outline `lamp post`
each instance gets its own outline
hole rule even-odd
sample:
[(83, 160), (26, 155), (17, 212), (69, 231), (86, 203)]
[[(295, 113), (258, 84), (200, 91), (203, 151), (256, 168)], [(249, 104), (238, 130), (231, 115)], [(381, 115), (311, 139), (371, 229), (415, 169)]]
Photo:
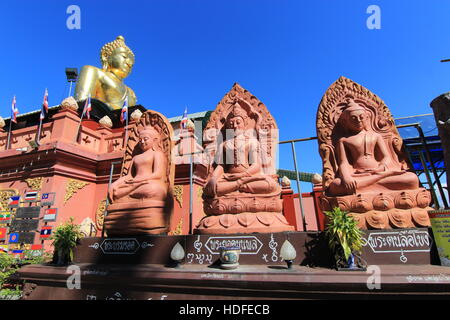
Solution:
[(77, 81), (78, 75), (78, 73), (77, 68), (66, 68), (65, 70), (67, 81), (70, 83), (69, 94), (68, 96), (70, 97), (71, 96), (72, 84), (72, 83)]

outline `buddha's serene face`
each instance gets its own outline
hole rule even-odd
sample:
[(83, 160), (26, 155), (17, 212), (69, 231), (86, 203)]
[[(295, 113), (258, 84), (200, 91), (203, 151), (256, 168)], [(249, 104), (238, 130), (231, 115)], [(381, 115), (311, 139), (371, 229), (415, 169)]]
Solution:
[(139, 144), (142, 150), (145, 151), (152, 149), (154, 145), (157, 138), (156, 135), (156, 133), (151, 131), (144, 131), (139, 134)]
[(362, 109), (355, 109), (357, 110), (348, 111), (345, 116), (345, 123), (348, 129), (349, 129), (353, 132), (359, 132), (363, 130), (366, 126), (366, 122), (368, 118), (368, 115), (366, 111)]
[(122, 79), (127, 77), (131, 72), (132, 68), (134, 64), (134, 59), (133, 55), (124, 48), (120, 47), (116, 48), (108, 59), (108, 63), (109, 65), (108, 70), (112, 72), (117, 76)]
[(240, 133), (244, 132), (245, 128), (245, 122), (243, 118), (239, 116), (237, 116), (229, 119), (227, 123), (227, 129), (233, 129), (235, 132)]

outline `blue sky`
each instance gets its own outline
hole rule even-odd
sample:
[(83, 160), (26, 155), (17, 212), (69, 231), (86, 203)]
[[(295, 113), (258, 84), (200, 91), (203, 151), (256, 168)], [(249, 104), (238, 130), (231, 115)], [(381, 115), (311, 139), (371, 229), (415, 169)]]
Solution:
[[(315, 136), (315, 120), (317, 107), (324, 92), (342, 74), (381, 96), (396, 117), (430, 113), (429, 103), (436, 96), (450, 90), (450, 63), (439, 63), (441, 59), (450, 58), (450, 0), (425, 1), (327, 0), (306, 1), (296, 0), (191, 0), (103, 1), (23, 0), (0, 2), (2, 39), (0, 85), (1, 116), (9, 118), (11, 97), (16, 94), (19, 109), (21, 113), (39, 108), (45, 88), (49, 88), (50, 104), (55, 106), (67, 95), (68, 89), (64, 72), (65, 67), (81, 67), (86, 64), (100, 66), (99, 53), (101, 46), (122, 34), (137, 57), (132, 74), (125, 81), (138, 95), (138, 103), (171, 117), (181, 115), (187, 104), (189, 113), (213, 109), (236, 81), (265, 103), (279, 124), (281, 140)], [(316, 141), (296, 145), (300, 170), (320, 173), (321, 165)], [(81, 8), (81, 30), (70, 30), (66, 27), (67, 7), (73, 3)], [(367, 7), (374, 4), (381, 8), (381, 30), (370, 30), (366, 27)], [(280, 168), (293, 169), (290, 147), (284, 145), (281, 149)]]

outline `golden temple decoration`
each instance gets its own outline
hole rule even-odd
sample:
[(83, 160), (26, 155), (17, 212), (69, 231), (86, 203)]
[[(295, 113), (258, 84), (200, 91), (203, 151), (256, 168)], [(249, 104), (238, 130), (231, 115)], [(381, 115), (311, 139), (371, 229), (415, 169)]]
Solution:
[(16, 195), (18, 195), (18, 190), (14, 189), (1, 189), (0, 192), (0, 211), (9, 211), (8, 205), (10, 197)]
[(5, 122), (3, 118), (1, 116), (0, 119), (0, 128), (3, 128), (5, 126)]
[(41, 190), (43, 185), (44, 179), (43, 177), (39, 177), (37, 178), (33, 178), (25, 179), (26, 184), (27, 182), (28, 187), (32, 189), (33, 190)]
[(86, 182), (85, 182), (74, 179), (70, 179), (67, 181), (66, 188), (66, 193), (64, 197), (64, 204), (66, 204), (69, 199), (77, 192), (84, 187), (90, 183)]
[(104, 214), (106, 210), (106, 203), (107, 203), (106, 199), (101, 201), (100, 202), (97, 209), (95, 219), (95, 225), (98, 230), (102, 230), (103, 228), (104, 218)]
[(175, 185), (173, 189), (173, 194), (178, 203), (179, 203), (180, 207), (181, 208), (182, 208), (183, 198), (183, 186), (179, 185)]
[(181, 217), (180, 220), (175, 229), (175, 230), (169, 232), (168, 235), (180, 235), (182, 234), (183, 220)]

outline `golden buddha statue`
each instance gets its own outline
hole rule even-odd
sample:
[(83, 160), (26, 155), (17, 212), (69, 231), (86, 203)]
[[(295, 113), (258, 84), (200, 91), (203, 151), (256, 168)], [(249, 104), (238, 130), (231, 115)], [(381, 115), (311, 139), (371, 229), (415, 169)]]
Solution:
[(126, 86), (123, 81), (131, 72), (133, 66), (135, 61), (135, 56), (125, 43), (123, 36), (119, 36), (113, 41), (106, 44), (102, 47), (100, 56), (103, 68), (101, 69), (87, 65), (82, 68), (76, 85), (75, 94), (75, 99), (78, 101), (87, 99), (90, 93), (92, 98), (102, 101), (112, 109), (121, 109), (127, 96), (129, 106), (136, 106), (137, 99), (133, 90)]

